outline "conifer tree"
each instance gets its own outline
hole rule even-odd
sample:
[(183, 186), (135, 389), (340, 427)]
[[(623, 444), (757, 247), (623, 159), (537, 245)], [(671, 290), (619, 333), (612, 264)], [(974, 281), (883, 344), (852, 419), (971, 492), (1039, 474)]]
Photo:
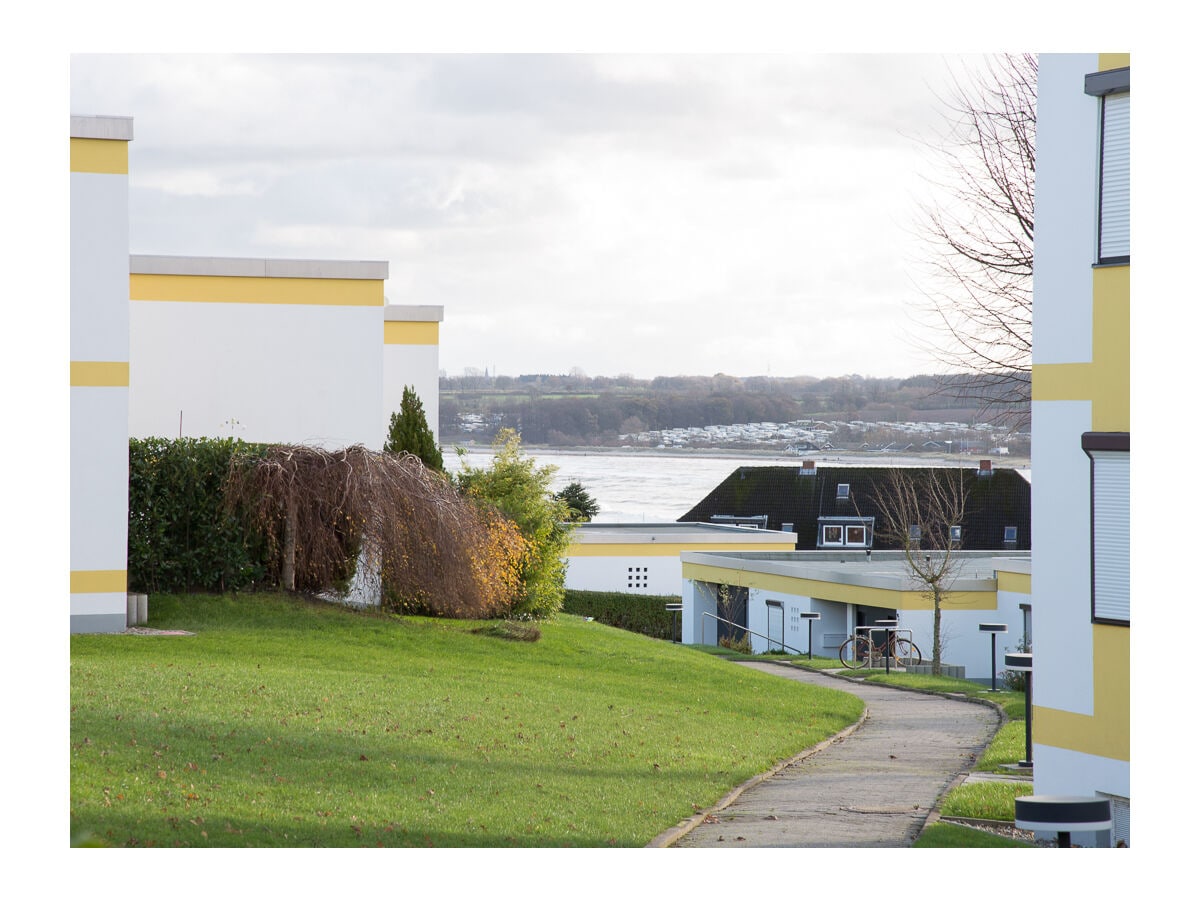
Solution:
[(429, 469), (440, 472), (444, 471), (443, 458), (428, 424), (422, 402), (412, 386), (406, 385), (403, 392), (401, 410), (391, 415), (388, 438), (383, 451), (390, 453), (410, 453), (418, 457)]

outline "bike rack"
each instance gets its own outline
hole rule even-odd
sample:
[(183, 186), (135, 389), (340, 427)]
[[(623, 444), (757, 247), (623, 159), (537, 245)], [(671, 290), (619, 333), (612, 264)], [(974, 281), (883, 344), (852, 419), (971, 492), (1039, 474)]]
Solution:
[(876, 624), (872, 625), (856, 626), (854, 630), (857, 638), (864, 635), (869, 647), (867, 664), (870, 668), (871, 657), (875, 648), (875, 643), (872, 638), (872, 634), (876, 632), (882, 632), (888, 635), (883, 642), (883, 655), (885, 666), (885, 673), (890, 674), (890, 662), (892, 658), (891, 649), (896, 635), (906, 635), (905, 640), (912, 644), (912, 628), (903, 628), (893, 625), (884, 625)]
[[(764, 638), (769, 644), (774, 640), (770, 637), (759, 633), (750, 629), (746, 626), (722, 618), (712, 613), (702, 612), (702, 629), (701, 644), (706, 645), (706, 619), (711, 618), (719, 622), (723, 622), (733, 627), (741, 629), (746, 632)], [(780, 638), (778, 641), (782, 649), (793, 651), (797, 655), (802, 655), (802, 651), (788, 646)]]

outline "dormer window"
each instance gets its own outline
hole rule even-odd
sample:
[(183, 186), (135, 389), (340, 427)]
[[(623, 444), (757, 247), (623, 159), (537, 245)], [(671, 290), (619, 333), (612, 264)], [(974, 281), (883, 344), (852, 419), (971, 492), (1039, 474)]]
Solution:
[(874, 517), (847, 517), (831, 516), (829, 517), (820, 517), (818, 521), (818, 548), (848, 547), (869, 548), (872, 544)]

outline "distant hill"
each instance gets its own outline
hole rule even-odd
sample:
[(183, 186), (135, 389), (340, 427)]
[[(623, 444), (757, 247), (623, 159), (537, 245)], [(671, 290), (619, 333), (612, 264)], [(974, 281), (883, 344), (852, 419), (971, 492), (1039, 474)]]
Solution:
[[(961, 400), (940, 391), (937, 377), (875, 378), (852, 375), (836, 378), (791, 377), (675, 376), (641, 380), (628, 376), (592, 378), (579, 373), (567, 375), (490, 376), (483, 374), (443, 377), (440, 385), (439, 438), (444, 444), (472, 440), (485, 444), (502, 427), (518, 429), (527, 445), (558, 447), (619, 446), (628, 442), (628, 436), (669, 430), (766, 422), (784, 423), (807, 420), (853, 423), (957, 422), (970, 425), (988, 421), (989, 413), (980, 405), (964, 405)], [(881, 433), (877, 442), (883, 445), (892, 439)]]

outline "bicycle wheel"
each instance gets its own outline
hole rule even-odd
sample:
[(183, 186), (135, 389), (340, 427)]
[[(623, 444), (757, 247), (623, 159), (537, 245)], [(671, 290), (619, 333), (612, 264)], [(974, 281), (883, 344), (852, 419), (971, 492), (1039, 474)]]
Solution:
[(905, 639), (897, 639), (895, 643), (894, 655), (898, 663), (903, 666), (914, 665), (920, 665), (923, 659), (921, 652), (917, 646), (909, 640)]
[(867, 664), (870, 649), (867, 641), (859, 637), (848, 638), (839, 648), (839, 658), (843, 666), (856, 669), (861, 668)]

